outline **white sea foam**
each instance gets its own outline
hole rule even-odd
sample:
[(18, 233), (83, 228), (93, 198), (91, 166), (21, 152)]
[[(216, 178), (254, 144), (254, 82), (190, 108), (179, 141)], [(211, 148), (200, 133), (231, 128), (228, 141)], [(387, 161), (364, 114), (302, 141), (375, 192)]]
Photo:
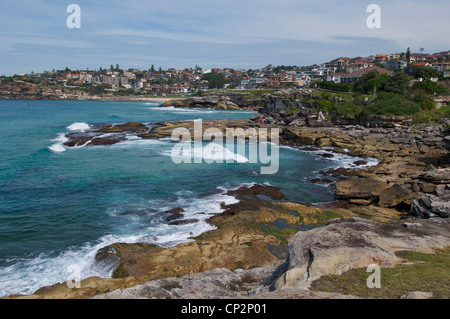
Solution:
[[(73, 273), (68, 266), (75, 265), (80, 271), (80, 280), (93, 276), (110, 277), (112, 269), (111, 267), (103, 268), (98, 267), (95, 263), (95, 257), (97, 250), (101, 248), (126, 238), (122, 238), (118, 236), (106, 236), (94, 243), (88, 243), (79, 248), (72, 248), (57, 256), (42, 254), (33, 259), (25, 259), (15, 260), (14, 264), (8, 267), (0, 268), (0, 296), (5, 296), (13, 294), (31, 294), (41, 287), (53, 285), (58, 282), (66, 282)], [(127, 238), (131, 241), (134, 238)]]
[(187, 146), (178, 153), (178, 154), (171, 149), (169, 150), (166, 149), (159, 154), (169, 156), (173, 158), (183, 159), (184, 161), (191, 162), (195, 162), (195, 160), (201, 160), (209, 162), (221, 162), (225, 163), (231, 161), (238, 163), (245, 163), (250, 162), (248, 158), (240, 154), (235, 153), (220, 144), (212, 143), (204, 145), (200, 148), (196, 148), (192, 143), (190, 148)]
[(53, 139), (52, 141), (57, 143), (55, 143), (47, 148), (56, 153), (61, 153), (67, 150), (65, 148), (64, 146), (64, 143), (68, 141), (68, 139), (65, 135), (64, 133), (59, 133), (57, 138)]
[(87, 123), (81, 122), (76, 122), (78, 123), (74, 123), (67, 127), (67, 129), (73, 132), (85, 132), (85, 131), (90, 129), (90, 127)]
[[(221, 205), (222, 201), (227, 205), (239, 202), (232, 196), (226, 195), (226, 191), (246, 187), (251, 187), (256, 183), (243, 183), (233, 187), (227, 187), (223, 186), (217, 187), (217, 192), (208, 195), (191, 197), (191, 193), (177, 193), (180, 197), (167, 207), (158, 207), (161, 211), (176, 207), (184, 208), (184, 219), (198, 219), (200, 222), (183, 225), (169, 225), (165, 223), (156, 223), (132, 232), (132, 234), (121, 234), (107, 235), (94, 242), (86, 243), (80, 247), (73, 247), (58, 255), (52, 254), (42, 254), (33, 259), (25, 259), (9, 260), (15, 264), (0, 269), (0, 297), (15, 294), (31, 294), (41, 287), (53, 285), (58, 282), (65, 283), (74, 274), (69, 267), (73, 265), (80, 271), (78, 280), (82, 280), (89, 277), (96, 276), (110, 278), (115, 266), (111, 264), (100, 264), (94, 260), (98, 250), (116, 242), (131, 243), (145, 242), (158, 245), (162, 247), (172, 247), (180, 243), (192, 241), (198, 235), (216, 228), (205, 221), (210, 217), (224, 211)], [(161, 203), (161, 199), (153, 204)]]
[(56, 153), (61, 153), (66, 151), (65, 147), (60, 143), (56, 143), (48, 147), (48, 149)]

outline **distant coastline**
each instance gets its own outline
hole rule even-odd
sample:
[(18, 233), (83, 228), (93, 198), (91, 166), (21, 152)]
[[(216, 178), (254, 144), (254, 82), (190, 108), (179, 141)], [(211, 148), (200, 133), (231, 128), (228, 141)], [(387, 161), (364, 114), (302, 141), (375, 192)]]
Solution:
[(64, 91), (64, 88), (56, 87), (50, 87), (40, 86), (36, 84), (19, 81), (12, 83), (4, 83), (0, 84), (0, 99), (33, 100), (71, 100), (84, 101), (82, 100), (91, 101), (152, 101), (165, 102), (179, 99), (179, 97), (149, 96), (130, 95), (120, 96), (110, 95), (105, 93), (98, 95), (85, 92), (76, 92)]

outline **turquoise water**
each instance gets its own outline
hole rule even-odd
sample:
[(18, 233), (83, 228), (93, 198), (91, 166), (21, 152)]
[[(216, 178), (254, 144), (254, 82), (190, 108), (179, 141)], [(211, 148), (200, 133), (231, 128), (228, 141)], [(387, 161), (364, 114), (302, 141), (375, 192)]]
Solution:
[[(79, 266), (83, 278), (95, 275), (109, 277), (112, 268), (95, 265), (94, 256), (98, 249), (115, 242), (146, 242), (168, 247), (187, 241), (190, 236), (212, 229), (204, 220), (213, 214), (221, 212), (220, 202), (233, 203), (236, 199), (223, 194), (228, 190), (253, 183), (278, 185), (290, 200), (310, 204), (332, 199), (332, 188), (311, 184), (309, 180), (317, 176), (317, 170), (344, 165), (347, 158), (326, 159), (311, 153), (280, 147), (280, 168), (276, 175), (259, 175), (260, 164), (239, 163), (227, 164), (174, 164), (170, 156), (170, 150), (174, 145), (167, 140), (142, 140), (131, 135), (129, 141), (110, 146), (62, 148), (61, 136), (71, 131), (67, 128), (74, 123), (85, 123), (90, 125), (136, 121), (147, 123), (170, 120), (250, 118), (255, 112), (158, 108), (159, 103), (153, 102), (46, 101), (0, 100), (0, 296), (19, 293), (30, 294), (40, 287), (66, 281), (69, 274), (67, 267), (72, 264)], [(180, 206), (186, 211), (186, 217), (200, 219), (199, 223), (180, 226), (170, 226), (160, 212)]]

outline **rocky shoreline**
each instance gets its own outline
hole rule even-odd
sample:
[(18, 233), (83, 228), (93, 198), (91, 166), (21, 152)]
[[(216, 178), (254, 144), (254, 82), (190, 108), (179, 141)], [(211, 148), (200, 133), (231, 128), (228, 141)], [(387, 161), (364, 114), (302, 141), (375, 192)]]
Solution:
[(267, 94), (262, 95), (257, 97), (247, 92), (231, 92), (213, 91), (215, 92), (203, 93), (199, 96), (194, 96), (186, 98), (169, 101), (167, 101), (159, 106), (162, 107), (169, 107), (198, 108), (209, 108), (227, 110), (259, 110), (267, 101)]
[(18, 81), (12, 83), (4, 83), (0, 84), (0, 99), (38, 100), (67, 100), (90, 101), (157, 101), (161, 102), (176, 101), (176, 98), (156, 97), (130, 96), (115, 96), (112, 94), (92, 95), (86, 92), (72, 92), (68, 89), (61, 87), (48, 87), (26, 82)]
[[(444, 248), (450, 245), (449, 209), (450, 183), (449, 131), (447, 122), (436, 125), (400, 125), (404, 119), (374, 118), (368, 127), (357, 125), (330, 125), (318, 114), (302, 111), (290, 120), (285, 106), (277, 109), (275, 101), (249, 120), (222, 120), (205, 124), (214, 124), (225, 133), (226, 128), (263, 128), (276, 127), (280, 129), (280, 142), (291, 147), (314, 151), (327, 148), (326, 154), (345, 154), (362, 158), (377, 158), (380, 162), (377, 166), (361, 169), (338, 169), (322, 172), (318, 182), (335, 180), (335, 201), (312, 207), (286, 201), (278, 188), (257, 185), (228, 192), (239, 200), (238, 204), (223, 205), (225, 212), (208, 220), (216, 229), (203, 234), (192, 241), (172, 248), (162, 248), (154, 245), (116, 243), (97, 252), (97, 263), (114, 268), (113, 278), (89, 278), (82, 281), (80, 289), (70, 289), (63, 283), (41, 289), (31, 296), (10, 296), (9, 298), (269, 298), (357, 298), (353, 296), (307, 290), (314, 281), (324, 276), (340, 274), (351, 269), (362, 268), (374, 263), (384, 267), (392, 267), (403, 262), (396, 254), (402, 250), (432, 253), (434, 248)], [(159, 123), (150, 130), (144, 123), (129, 123), (113, 126), (98, 126), (87, 132), (68, 134), (66, 146), (109, 145), (122, 142), (128, 132), (143, 138), (155, 139), (170, 136), (173, 129), (179, 127), (193, 128), (193, 122)], [(183, 219), (183, 210), (166, 211), (167, 220), (172, 223), (191, 222)], [(355, 161), (355, 168), (362, 164)]]

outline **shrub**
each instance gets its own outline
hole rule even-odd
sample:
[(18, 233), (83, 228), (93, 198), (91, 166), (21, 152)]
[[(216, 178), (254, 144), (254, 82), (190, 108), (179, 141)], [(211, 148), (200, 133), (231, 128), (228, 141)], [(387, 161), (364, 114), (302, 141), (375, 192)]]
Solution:
[(415, 91), (420, 91), (425, 93), (432, 94), (436, 93), (439, 94), (443, 94), (448, 93), (448, 89), (441, 85), (435, 82), (430, 81), (432, 80), (426, 80), (428, 81), (420, 82), (416, 82), (411, 88)]
[(368, 113), (371, 114), (389, 115), (408, 116), (418, 112), (420, 108), (417, 104), (403, 95), (398, 95), (394, 93), (390, 92), (379, 92), (378, 96), (374, 103), (368, 106)]
[(384, 91), (389, 92), (405, 95), (408, 91), (411, 78), (406, 74), (402, 72), (398, 72), (386, 79), (384, 86)]
[(424, 95), (425, 94), (420, 93), (418, 94), (416, 94), (414, 98), (414, 102), (418, 104), (421, 110), (431, 110), (435, 108), (435, 103), (434, 99)]

